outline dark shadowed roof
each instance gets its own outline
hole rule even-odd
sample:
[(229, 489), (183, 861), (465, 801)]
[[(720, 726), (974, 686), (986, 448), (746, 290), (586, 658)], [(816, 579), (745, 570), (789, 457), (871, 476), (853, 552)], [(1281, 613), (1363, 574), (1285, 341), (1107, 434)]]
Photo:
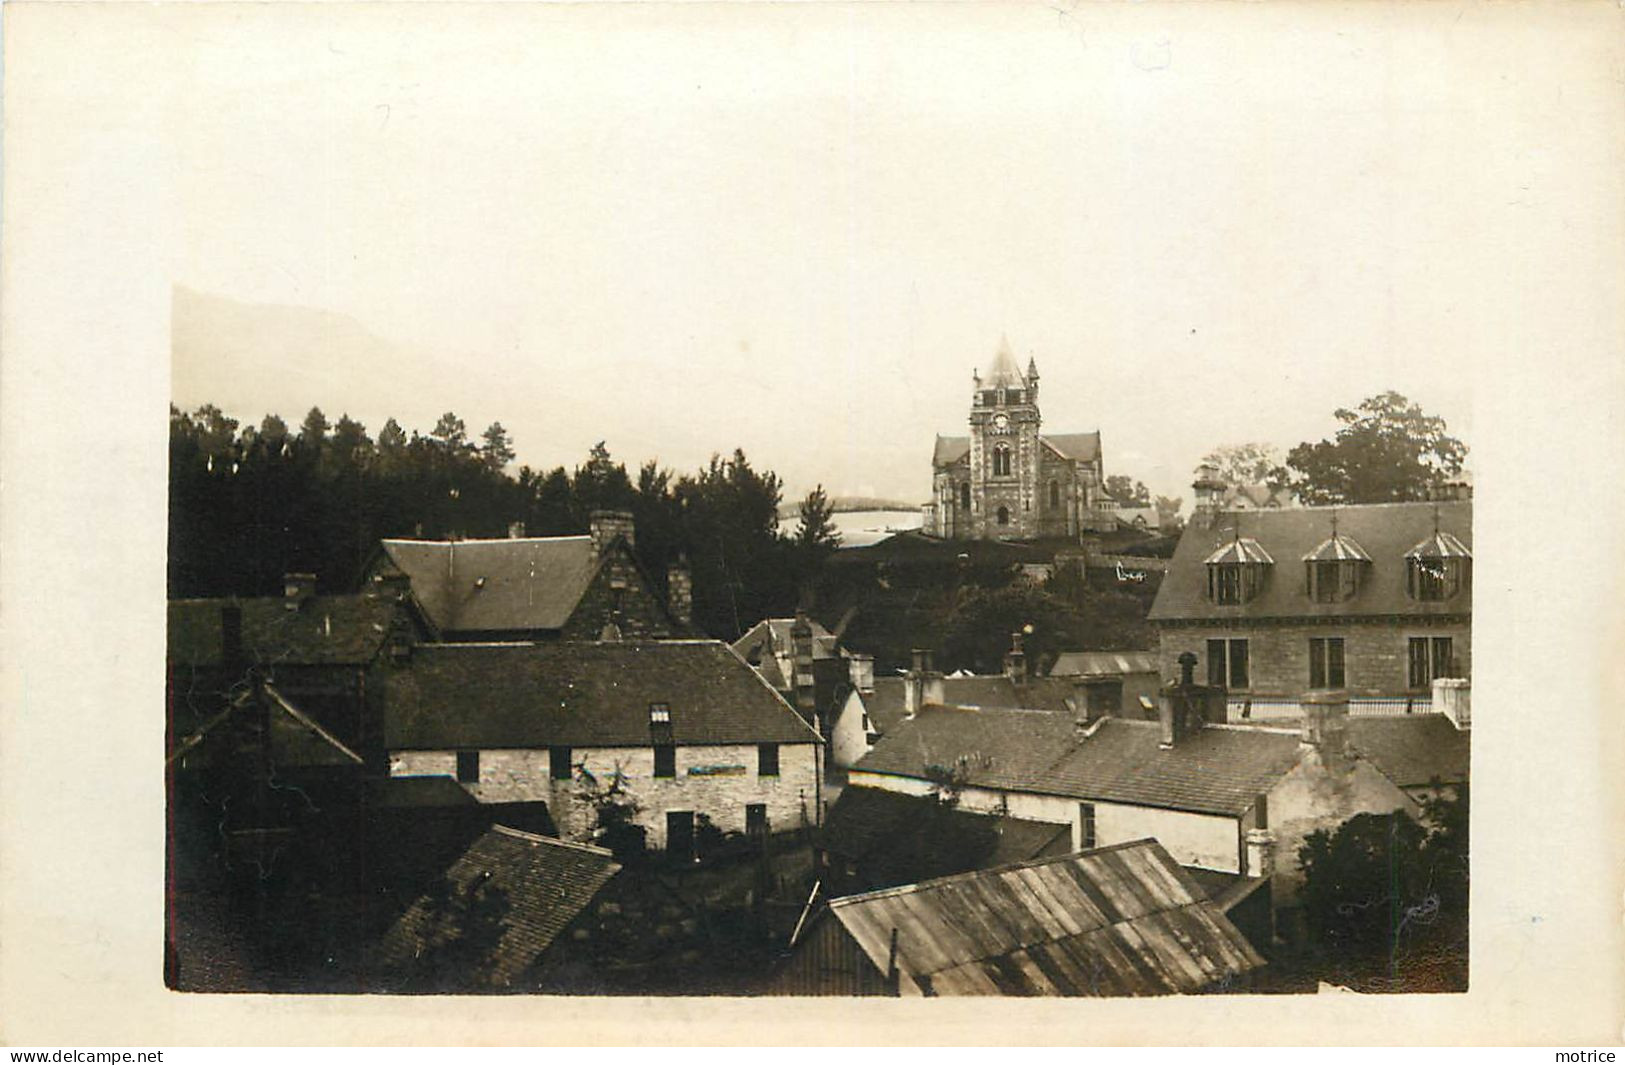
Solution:
[(900, 972), (933, 994), (1116, 996), (1191, 993), (1224, 984), (1264, 964), (1262, 957), (1155, 840), (1142, 841), (833, 900), (829, 909), (877, 968), (887, 971), (896, 930), (896, 964)]
[(933, 457), (933, 465), (939, 467), (953, 464), (968, 459), (970, 448), (970, 438), (961, 436), (949, 437), (938, 435), (936, 439)]
[(171, 665), (219, 666), (222, 652), (222, 608), (233, 604), (241, 609), (243, 649), (250, 661), (265, 664), (312, 665), (357, 665), (372, 662), (387, 637), (396, 607), (392, 601), (366, 594), (310, 597), (295, 610), (288, 609), (288, 600), (281, 596), (234, 599), (194, 599), (170, 600), (168, 608), (168, 652)]
[[(1022, 708), (1067, 713), (1071, 713), (1074, 689), (1071, 677), (1030, 678), (1019, 687), (1006, 676), (943, 677), (941, 705), (964, 707)], [(876, 678), (873, 692), (862, 694), (865, 709), (877, 731), (883, 734), (903, 718), (905, 711), (905, 679), (898, 677)]]
[(1246, 727), (1210, 726), (1184, 737), (1172, 749), (1162, 750), (1159, 723), (1108, 718), (1081, 741), (1069, 715), (1017, 710), (969, 710), (929, 707), (915, 718), (901, 720), (853, 769), (920, 778), (927, 766), (960, 767), (970, 785), (1231, 816), (1244, 812), (1300, 760), (1298, 733)]
[[(1406, 552), (1433, 537), (1436, 512), (1439, 530), (1470, 547), (1472, 512), (1471, 502), (1419, 502), (1220, 513), (1212, 528), (1203, 529), (1194, 520), (1183, 533), (1149, 615), (1152, 620), (1394, 615), (1458, 615), (1471, 613), (1470, 583), (1449, 600), (1430, 602), (1412, 600), (1408, 594)], [(1330, 538), (1334, 512), (1338, 532), (1356, 541), (1372, 560), (1363, 575), (1359, 592), (1350, 600), (1334, 603), (1312, 602), (1306, 591), (1303, 558)], [(1205, 558), (1236, 540), (1238, 529), (1241, 537), (1254, 539), (1277, 563), (1268, 567), (1261, 591), (1248, 603), (1222, 607), (1208, 598)]]
[(1443, 714), (1430, 713), (1398, 717), (1351, 717), (1347, 724), (1347, 738), (1352, 746), (1395, 784), (1403, 788), (1428, 786), (1436, 781), (1448, 785), (1464, 783), (1469, 779), (1470, 755), (1470, 732), (1458, 730)]
[(706, 640), (419, 645), (409, 661), (386, 676), (385, 742), (388, 749), (531, 748), (546, 746), (649, 746), (651, 702), (669, 705), (672, 742), (681, 745), (819, 742), (817, 735), (777, 693), (724, 643)]
[[(763, 619), (732, 643), (733, 649), (753, 665), (760, 665), (765, 655), (793, 653), (791, 631), (795, 618), (770, 618)], [(820, 660), (841, 657), (838, 645), (829, 631), (815, 619), (809, 618), (808, 622), (813, 638), (814, 659)]]
[(482, 940), (493, 940), (484, 951), (457, 952), (455, 970), (444, 974), (453, 985), (507, 987), (520, 977), (620, 868), (607, 850), (530, 834), (496, 825), (486, 832), (448, 869), (439, 888), (419, 897), (384, 936), (372, 958), (376, 970), (407, 974), (423, 955), (432, 964), (435, 952), (463, 940), (477, 920), (495, 921), (496, 935), (489, 926), (472, 930)]
[(1080, 676), (1096, 674), (1118, 674), (1157, 673), (1160, 669), (1157, 652), (1152, 651), (1079, 651), (1060, 653), (1050, 671), (1051, 676)]
[(974, 813), (945, 805), (931, 797), (912, 796), (875, 788), (846, 787), (830, 809), (819, 835), (819, 846), (833, 854), (861, 864), (864, 877), (871, 886), (889, 886), (1036, 858), (1062, 838), (1070, 841), (1070, 826)]
[(381, 547), (391, 563), (410, 578), (413, 593), (432, 624), (442, 632), (460, 631), (473, 632), (548, 630), (562, 628), (576, 608), (596, 572), (598, 560), (591, 536), (447, 541), (384, 540)]

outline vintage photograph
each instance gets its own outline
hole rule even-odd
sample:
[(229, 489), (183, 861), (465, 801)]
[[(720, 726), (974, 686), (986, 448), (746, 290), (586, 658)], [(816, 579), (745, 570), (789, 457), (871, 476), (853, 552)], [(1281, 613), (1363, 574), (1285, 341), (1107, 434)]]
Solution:
[(1285, 59), (1277, 35), (1172, 34), (1147, 19), (1015, 4), (955, 33), (908, 5), (639, 9), (514, 8), (499, 34), (469, 18), (382, 35), (342, 5), (294, 24), (275, 63), (233, 64), (255, 19), (217, 18), (191, 53), (210, 84), (176, 141), (182, 246), (171, 291), (165, 743), (165, 928), (150, 965), (175, 992), (741, 996), (1091, 996), (1467, 992), (1475, 441), (1471, 365), (1486, 337), (1465, 323), (1491, 182), (1448, 79), (1425, 77), (1401, 35), (1306, 16)]

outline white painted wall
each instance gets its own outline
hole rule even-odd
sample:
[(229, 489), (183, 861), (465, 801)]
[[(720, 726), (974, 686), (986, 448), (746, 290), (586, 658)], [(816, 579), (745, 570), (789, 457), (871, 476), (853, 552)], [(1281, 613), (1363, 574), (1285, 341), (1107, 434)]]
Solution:
[[(676, 748), (676, 777), (655, 778), (653, 748), (573, 748), (572, 765), (581, 765), (606, 785), (618, 766), (626, 778), (628, 791), (641, 808), (636, 821), (646, 828), (649, 846), (664, 848), (667, 811), (688, 811), (707, 815), (722, 831), (745, 831), (747, 804), (764, 804), (775, 831), (818, 822), (820, 789), (816, 744), (779, 745), (779, 776), (759, 776), (757, 745), (690, 746)], [(564, 838), (585, 840), (593, 828), (591, 807), (582, 799), (579, 779), (552, 781), (548, 749), (481, 750), (479, 783), (463, 785), (482, 802), (545, 801)], [(391, 754), (390, 776), (455, 775), (455, 751), (402, 751)], [(703, 773), (709, 766), (723, 769), (720, 773)]]
[(864, 702), (860, 694), (855, 690), (849, 693), (835, 722), (828, 739), (832, 759), (838, 767), (850, 769), (871, 749), (868, 742), (869, 720)]

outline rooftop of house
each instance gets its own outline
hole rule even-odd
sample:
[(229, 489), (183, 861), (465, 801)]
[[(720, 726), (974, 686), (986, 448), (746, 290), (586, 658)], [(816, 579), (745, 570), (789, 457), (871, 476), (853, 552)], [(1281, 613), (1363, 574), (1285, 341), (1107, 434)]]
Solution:
[(950, 877), (834, 900), (829, 910), (878, 969), (886, 972), (894, 958), (898, 971), (932, 994), (1117, 996), (1195, 992), (1240, 976), (1264, 964), (1263, 959), (1156, 840), (1142, 841)]
[(1157, 651), (1128, 650), (1124, 651), (1074, 651), (1060, 653), (1050, 670), (1050, 677), (1096, 675), (1157, 673), (1160, 669)]
[(322, 666), (363, 665), (373, 661), (387, 638), (397, 604), (379, 595), (353, 594), (312, 596), (296, 601), (283, 596), (170, 600), (168, 607), (168, 655), (172, 666), (215, 667), (221, 665), (224, 645), (223, 609), (235, 606), (241, 613), (243, 654), (249, 663)]
[(166, 760), (183, 766), (216, 763), (231, 758), (236, 752), (236, 742), (212, 742), (216, 736), (236, 735), (246, 724), (252, 736), (257, 727), (251, 723), (255, 714), (262, 709), (269, 728), (269, 757), (274, 766), (286, 768), (354, 767), (364, 765), (364, 759), (269, 681), (251, 685), (243, 684), (234, 692), (218, 692), (198, 699), (181, 692), (171, 703), (171, 741)]
[(591, 535), (446, 541), (383, 539), (382, 552), (392, 565), (410, 579), (413, 595), (430, 623), (441, 632), (505, 632), (557, 630), (564, 627), (584, 595), (600, 565), (600, 555)]
[(819, 737), (761, 677), (724, 643), (707, 639), (632, 642), (596, 642), (424, 644), (386, 678), (385, 744), (389, 750), (425, 749), (650, 746), (652, 707), (662, 703), (669, 713), (669, 743), (699, 745), (821, 742)]
[[(796, 618), (764, 618), (732, 643), (732, 648), (752, 665), (760, 665), (765, 658), (778, 654), (793, 654), (792, 631)], [(823, 625), (814, 619), (807, 618), (812, 637), (814, 659), (819, 660), (842, 657), (837, 640)]]
[[(1006, 675), (986, 676), (942, 677), (942, 705), (967, 707), (1016, 708), (1071, 713), (1074, 688), (1070, 677), (1030, 678), (1019, 686)], [(906, 710), (906, 680), (901, 677), (883, 677), (875, 679), (873, 692), (863, 694), (864, 707), (877, 731), (884, 735), (903, 718)]]
[(931, 797), (916, 797), (880, 789), (854, 786), (846, 787), (830, 809), (818, 834), (819, 848), (860, 865), (869, 884), (897, 885), (975, 869), (981, 869), (1032, 859), (1070, 842), (1070, 826), (974, 813), (946, 805)]
[(1470, 757), (1470, 732), (1458, 729), (1443, 714), (1430, 713), (1391, 717), (1351, 717), (1346, 725), (1348, 743), (1395, 784), (1403, 788), (1461, 784), (1469, 779)]
[(1297, 764), (1301, 756), (1298, 732), (1213, 724), (1183, 737), (1170, 749), (1162, 749), (1160, 723), (1107, 717), (1080, 740), (1072, 716), (1034, 711), (928, 707), (914, 718), (901, 720), (853, 769), (922, 779), (928, 766), (960, 770), (967, 785), (1238, 817)]
[(445, 976), (455, 986), (507, 987), (514, 984), (620, 869), (608, 850), (544, 837), (497, 825), (487, 831), (447, 870), (440, 885), (419, 897), (386, 933), (369, 960), (379, 973), (406, 975), (417, 965), (433, 965), (436, 950), (452, 946), (456, 951), (456, 965)]
[[(1149, 615), (1152, 620), (1226, 620), (1242, 618), (1380, 616), (1387, 615), (1459, 615), (1471, 612), (1471, 586), (1466, 583), (1453, 597), (1440, 601), (1418, 601), (1409, 597), (1406, 553), (1442, 532), (1470, 548), (1472, 507), (1471, 502), (1417, 502), (1219, 513), (1208, 529), (1193, 519), (1182, 535)], [(1357, 593), (1341, 602), (1314, 602), (1307, 593), (1303, 559), (1321, 547), (1335, 533), (1371, 557)], [(1262, 567), (1268, 573), (1256, 595), (1241, 605), (1220, 605), (1208, 597), (1207, 559), (1241, 542), (1249, 555), (1254, 544), (1273, 562)]]

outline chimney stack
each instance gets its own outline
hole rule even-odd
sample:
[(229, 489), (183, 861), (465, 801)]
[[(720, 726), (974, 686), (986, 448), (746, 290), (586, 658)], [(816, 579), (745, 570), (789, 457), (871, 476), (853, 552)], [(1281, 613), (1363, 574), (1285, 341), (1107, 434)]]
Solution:
[(668, 567), (667, 596), (669, 609), (674, 619), (685, 629), (692, 626), (692, 575), (685, 557), (681, 556)]
[(816, 726), (816, 692), (815, 685), (813, 639), (811, 626), (805, 611), (798, 609), (790, 630), (793, 665), (793, 678), (792, 683), (795, 707), (804, 720)]
[(1026, 658), (1023, 646), (1023, 633), (1018, 631), (1011, 634), (1011, 647), (1005, 656), (1005, 674), (1015, 686), (1023, 686), (1027, 678)]
[(1432, 681), (1432, 691), (1433, 709), (1443, 714), (1458, 730), (1466, 731), (1470, 729), (1471, 714), (1470, 709), (1470, 680), (1463, 678), (1437, 678)]
[(943, 701), (942, 677), (934, 671), (934, 654), (931, 649), (917, 648), (911, 651), (911, 668), (905, 675), (905, 717), (913, 718), (926, 703)]
[(306, 573), (287, 573), (284, 577), (284, 598), (285, 608), (290, 611), (296, 611), (315, 595), (316, 578), (314, 574)]
[(872, 656), (864, 654), (853, 654), (848, 658), (849, 672), (849, 680), (852, 687), (865, 695), (874, 692), (874, 661)]
[(1341, 759), (1346, 752), (1347, 723), (1349, 708), (1349, 694), (1345, 689), (1314, 690), (1304, 693), (1300, 701), (1304, 723), (1301, 743), (1319, 750), (1324, 761), (1331, 762)]
[(594, 549), (595, 557), (602, 557), (610, 545), (618, 538), (623, 538), (629, 547), (635, 547), (635, 528), (633, 516), (629, 511), (607, 510), (594, 510), (589, 517), (589, 531)]
[(1245, 876), (1256, 879), (1270, 878), (1274, 872), (1274, 845), (1276, 841), (1275, 835), (1267, 829), (1253, 828), (1246, 832), (1246, 861)]
[(1181, 671), (1181, 681), (1164, 686), (1158, 694), (1158, 714), (1161, 731), (1160, 748), (1170, 749), (1186, 736), (1202, 729), (1209, 713), (1210, 696), (1223, 691), (1194, 684), (1194, 669), (1197, 659), (1196, 654), (1186, 651), (1177, 658)]

